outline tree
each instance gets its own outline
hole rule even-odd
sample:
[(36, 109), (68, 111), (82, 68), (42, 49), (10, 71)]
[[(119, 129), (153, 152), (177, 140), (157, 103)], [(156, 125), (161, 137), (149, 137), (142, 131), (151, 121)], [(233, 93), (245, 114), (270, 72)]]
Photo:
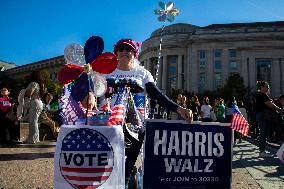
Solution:
[(53, 95), (57, 95), (61, 94), (62, 90), (62, 86), (58, 83), (53, 81), (50, 76), (50, 73), (46, 70), (42, 70), (41, 73), (40, 73), (44, 84), (48, 92), (52, 93)]
[(237, 100), (238, 99), (244, 99), (244, 98), (248, 92), (248, 88), (246, 87), (245, 87), (243, 79), (239, 74), (234, 74), (229, 76), (226, 83), (223, 88), (219, 88), (218, 91), (220, 97), (227, 98), (230, 96), (235, 96)]

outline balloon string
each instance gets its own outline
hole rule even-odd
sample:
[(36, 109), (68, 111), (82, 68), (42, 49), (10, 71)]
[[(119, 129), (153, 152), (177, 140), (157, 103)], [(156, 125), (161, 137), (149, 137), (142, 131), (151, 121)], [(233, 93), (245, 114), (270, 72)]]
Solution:
[(161, 30), (160, 37), (159, 47), (158, 56), (158, 61), (156, 67), (156, 72), (155, 83), (157, 83), (159, 72), (159, 68), (161, 60), (162, 50), (162, 38), (164, 33), (165, 21), (164, 22)]

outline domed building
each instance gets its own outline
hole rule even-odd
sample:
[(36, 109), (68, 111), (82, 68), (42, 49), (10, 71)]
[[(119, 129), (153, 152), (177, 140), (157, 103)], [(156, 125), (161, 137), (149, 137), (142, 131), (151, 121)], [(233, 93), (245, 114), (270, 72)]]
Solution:
[[(191, 92), (200, 93), (207, 90), (213, 91), (223, 86), (230, 75), (235, 74), (239, 74), (243, 79), (246, 86), (252, 91), (256, 90), (255, 85), (257, 80), (264, 80), (269, 82), (271, 86), (271, 97), (277, 97), (284, 92), (284, 21), (276, 22), (237, 23), (229, 24), (214, 24), (203, 27), (187, 24), (175, 24), (165, 27), (163, 35), (161, 60), (157, 77), (157, 84), (160, 89), (169, 94), (172, 88), (181, 89)], [(142, 65), (152, 73), (155, 78), (157, 67), (161, 28), (153, 32), (149, 38), (143, 42), (141, 52), (139, 59)]]

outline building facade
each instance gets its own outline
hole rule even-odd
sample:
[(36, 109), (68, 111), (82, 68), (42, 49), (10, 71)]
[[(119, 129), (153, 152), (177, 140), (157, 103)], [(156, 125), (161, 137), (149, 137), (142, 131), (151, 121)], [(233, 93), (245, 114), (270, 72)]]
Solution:
[(50, 74), (51, 78), (53, 81), (57, 81), (57, 75), (61, 67), (66, 64), (65, 61), (63, 54), (62, 56), (60, 56), (32, 63), (16, 67), (6, 70), (1, 74), (3, 74), (10, 78), (17, 79), (23, 78), (29, 75), (34, 71), (43, 70), (47, 70)]
[(244, 80), (244, 84), (252, 91), (256, 90), (255, 84), (259, 80), (264, 80), (269, 82), (271, 86), (271, 97), (277, 97), (284, 92), (284, 20), (277, 22), (265, 22), (247, 23), (225, 24), (215, 24), (203, 27), (196, 26), (188, 24), (174, 24), (164, 28), (162, 47), (162, 54), (159, 65), (157, 67), (158, 57), (158, 53), (161, 31), (160, 29), (155, 30), (148, 39), (143, 42), (141, 53), (139, 59), (142, 65), (154, 75), (158, 68), (157, 84), (163, 91), (169, 93), (172, 88), (185, 90), (189, 92), (201, 93), (206, 90), (213, 91), (224, 85), (231, 74), (239, 74)]

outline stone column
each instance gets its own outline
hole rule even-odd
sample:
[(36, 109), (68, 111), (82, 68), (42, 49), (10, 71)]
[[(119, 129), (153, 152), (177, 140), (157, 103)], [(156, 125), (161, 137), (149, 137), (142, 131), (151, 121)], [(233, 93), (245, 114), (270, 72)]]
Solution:
[[(229, 57), (229, 49), (223, 49), (222, 53), (221, 64), (221, 71), (222, 69), (221, 73), (222, 81), (223, 85), (226, 84), (226, 81), (229, 75), (228, 70), (229, 72), (229, 63), (231, 59), (231, 57)], [(214, 62), (211, 63), (214, 65)], [(232, 59), (233, 61), (233, 58)]]
[(271, 64), (271, 77), (272, 89), (271, 93), (272, 91), (272, 97), (277, 97), (279, 96), (281, 91), (280, 90), (280, 75), (279, 64), (279, 60), (278, 58), (274, 58)]
[(213, 83), (214, 79), (213, 70), (214, 70), (213, 68), (214, 60), (213, 55), (214, 57), (213, 53), (213, 49), (209, 49), (206, 53), (208, 55), (206, 59), (206, 68), (205, 66), (206, 77), (205, 90), (213, 90)]
[(178, 89), (182, 89), (182, 78), (183, 80), (182, 75), (182, 55), (179, 54), (178, 57), (177, 72), (177, 87)]
[(283, 77), (284, 67), (282, 64), (283, 60), (283, 58), (279, 58), (278, 61), (279, 61), (279, 65), (280, 77), (280, 94), (283, 94), (284, 90), (284, 89), (283, 82), (284, 84), (283, 80), (284, 76)]
[[(188, 56), (187, 67), (187, 71), (186, 76), (187, 74), (186, 81), (187, 90), (191, 92), (193, 91), (195, 92), (199, 92), (198, 89), (199, 91), (198, 85), (199, 87), (199, 79), (200, 75), (199, 68), (198, 56), (198, 52), (195, 48), (189, 47), (188, 48)], [(195, 50), (192, 50), (193, 49)]]
[(249, 72), (248, 74), (250, 82), (249, 80), (249, 82), (251, 86), (252, 91), (253, 90), (256, 90), (256, 84), (257, 78), (255, 77), (257, 73), (257, 71), (256, 66), (257, 68), (255, 57), (253, 56), (249, 56), (247, 57), (249, 61)]
[(163, 66), (162, 70), (163, 70), (161, 74), (162, 74), (162, 83), (161, 87), (162, 85), (162, 90), (166, 90), (167, 88), (167, 56), (165, 55), (164, 54), (163, 59), (162, 68)]

